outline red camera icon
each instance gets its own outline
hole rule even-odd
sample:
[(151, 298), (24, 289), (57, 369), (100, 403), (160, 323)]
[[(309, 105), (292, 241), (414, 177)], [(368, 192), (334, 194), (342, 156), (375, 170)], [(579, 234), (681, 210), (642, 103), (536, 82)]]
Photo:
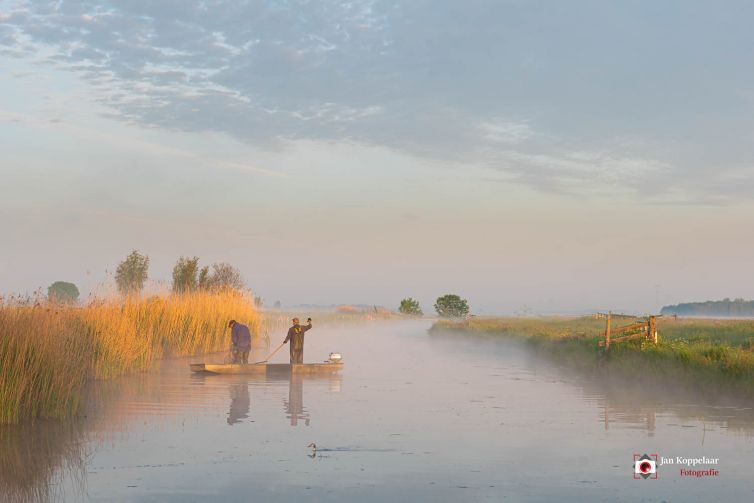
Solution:
[(646, 479), (650, 478), (655, 479), (657, 478), (657, 464), (659, 456), (655, 454), (650, 455), (646, 454), (641, 455), (637, 454), (634, 454), (634, 473), (633, 478), (637, 479), (641, 478)]

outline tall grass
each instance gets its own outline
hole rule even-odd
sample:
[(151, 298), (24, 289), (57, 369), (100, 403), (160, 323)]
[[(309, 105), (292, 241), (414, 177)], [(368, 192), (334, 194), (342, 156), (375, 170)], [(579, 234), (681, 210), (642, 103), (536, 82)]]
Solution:
[(198, 354), (227, 349), (229, 343), (228, 320), (234, 319), (249, 325), (255, 340), (259, 338), (261, 321), (250, 297), (234, 292), (219, 293), (196, 293), (163, 297), (96, 300), (83, 307), (75, 307), (39, 304), (32, 305), (0, 304), (0, 423), (12, 423), (31, 418), (59, 418), (75, 413), (80, 407), (82, 389), (88, 379), (107, 379), (131, 372), (148, 370), (161, 357)]
[[(567, 338), (578, 338), (596, 341), (600, 333), (605, 330), (605, 320), (591, 317), (536, 317), (532, 318), (500, 317), (474, 317), (463, 321), (443, 320), (437, 322), (433, 328), (463, 329), (476, 332), (497, 333), (507, 333), (511, 335), (538, 336), (552, 339)], [(748, 319), (686, 319), (658, 318), (658, 328), (661, 342), (695, 345), (723, 345), (731, 348), (754, 349), (754, 319)], [(618, 322), (613, 316), (613, 328), (632, 323), (641, 320), (623, 316)]]

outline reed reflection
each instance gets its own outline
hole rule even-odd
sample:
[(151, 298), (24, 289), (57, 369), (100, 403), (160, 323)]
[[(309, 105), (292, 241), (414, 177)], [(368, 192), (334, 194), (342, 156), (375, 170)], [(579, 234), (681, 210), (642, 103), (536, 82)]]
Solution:
[(0, 425), (0, 499), (15, 503), (58, 500), (63, 496), (55, 490), (67, 476), (80, 486), (84, 487), (86, 454), (84, 441), (85, 433), (84, 426), (74, 420), (65, 421), (39, 421), (35, 423), (22, 425)]

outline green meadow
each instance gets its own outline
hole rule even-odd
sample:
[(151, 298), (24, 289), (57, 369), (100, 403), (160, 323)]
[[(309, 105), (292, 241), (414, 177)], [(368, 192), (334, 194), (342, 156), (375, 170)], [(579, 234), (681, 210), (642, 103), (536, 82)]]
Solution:
[[(592, 317), (491, 318), (474, 317), (463, 321), (440, 320), (431, 327), (430, 333), (464, 334), (485, 337), (502, 337), (523, 342), (540, 353), (569, 365), (588, 371), (608, 372), (613, 377), (636, 379), (652, 384), (674, 383), (688, 387), (699, 387), (725, 391), (754, 393), (754, 320), (684, 319), (658, 318), (659, 343), (643, 338), (612, 344), (609, 350), (598, 346), (605, 328), (605, 320)], [(625, 316), (612, 316), (612, 326), (617, 327), (637, 322), (642, 319)]]

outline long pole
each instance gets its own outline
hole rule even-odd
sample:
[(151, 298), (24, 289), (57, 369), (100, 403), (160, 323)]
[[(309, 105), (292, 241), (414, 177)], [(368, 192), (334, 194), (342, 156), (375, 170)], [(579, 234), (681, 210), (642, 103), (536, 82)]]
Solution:
[(611, 312), (609, 311), (607, 316), (606, 325), (606, 330), (605, 334), (606, 338), (605, 345), (606, 350), (608, 350), (610, 345), (611, 329)]
[(285, 342), (283, 342), (271, 353), (263, 360), (258, 362), (254, 362), (254, 364), (259, 364), (268, 362), (285, 344)]

